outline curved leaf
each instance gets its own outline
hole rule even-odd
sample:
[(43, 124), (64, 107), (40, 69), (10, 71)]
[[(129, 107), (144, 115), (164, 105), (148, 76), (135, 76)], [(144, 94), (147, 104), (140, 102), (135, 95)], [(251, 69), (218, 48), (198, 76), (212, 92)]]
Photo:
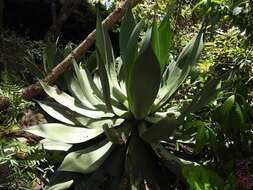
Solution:
[(126, 83), (126, 89), (128, 86), (128, 81), (130, 73), (130, 72), (138, 54), (138, 42), (140, 33), (144, 25), (144, 24), (141, 20), (135, 27), (132, 32), (129, 38), (127, 46), (125, 52), (121, 58), (122, 58), (122, 66), (120, 72), (120, 80), (122, 80), (124, 79)]
[(163, 19), (160, 25), (158, 27), (156, 23), (153, 24), (152, 33), (152, 45), (154, 52), (156, 55), (158, 59), (160, 64), (161, 71), (162, 73), (167, 63), (169, 54), (169, 51), (171, 43), (171, 39), (172, 35), (171, 34), (170, 27), (169, 14), (167, 14)]
[(176, 91), (184, 81), (187, 77), (190, 71), (193, 66), (197, 61), (203, 48), (203, 33), (200, 33), (192, 39), (183, 49), (178, 58), (176, 61), (171, 63), (165, 72), (169, 72), (162, 76), (166, 76), (168, 78), (163, 80), (164, 81), (164, 85), (159, 89), (158, 96), (155, 102), (155, 106), (152, 108), (152, 112), (154, 112), (167, 102), (169, 99)]
[[(72, 59), (73, 64), (78, 81), (82, 90), (84, 97), (82, 98), (86, 98), (89, 102), (91, 104), (87, 106), (90, 107), (92, 107), (98, 104), (103, 104), (103, 102), (102, 102), (97, 98), (94, 90), (94, 86), (92, 86), (91, 82), (88, 77), (87, 74), (87, 72), (79, 67), (74, 59)], [(74, 92), (75, 94), (75, 91)]]
[[(66, 81), (68, 89), (73, 96), (77, 99), (86, 107), (92, 109), (94, 109), (94, 106), (91, 106), (91, 103), (85, 98), (85, 94), (84, 94), (82, 89), (81, 88), (80, 84), (75, 76), (74, 77), (73, 75), (69, 77)], [(90, 106), (92, 107), (89, 107)]]
[(100, 76), (100, 80), (102, 87), (103, 95), (103, 99), (105, 103), (108, 110), (108, 111), (112, 111), (111, 98), (111, 92), (110, 87), (111, 89), (109, 82), (109, 80), (105, 66), (103, 62), (102, 57), (99, 51), (100, 50), (96, 50), (96, 54), (97, 60), (99, 67)]
[(108, 157), (111, 150), (112, 144), (111, 142), (107, 142), (106, 144), (102, 144), (102, 146), (101, 147), (101, 143), (98, 145), (93, 145), (92, 147), (74, 152), (69, 153), (64, 159), (61, 165), (58, 169), (60, 171), (66, 171), (82, 173), (90, 173), (94, 171), (99, 168), (107, 157)]
[(123, 58), (127, 47), (127, 46), (129, 39), (130, 36), (136, 24), (134, 17), (130, 8), (129, 8), (122, 20), (121, 22), (119, 38), (120, 53)]
[(56, 88), (45, 84), (43, 83), (41, 83), (41, 84), (43, 88), (46, 93), (60, 104), (78, 113), (87, 117), (94, 118), (109, 117), (113, 117), (114, 115), (114, 114), (101, 111), (91, 110), (84, 107), (81, 107), (81, 105), (76, 105), (78, 104), (74, 98), (63, 92), (62, 92)]
[(41, 124), (29, 127), (25, 131), (29, 132), (38, 136), (49, 139), (55, 141), (57, 141), (65, 143), (74, 144), (78, 143), (85, 142), (98, 136), (103, 133), (103, 130), (99, 129), (90, 129), (65, 125), (57, 123), (51, 123), (47, 124)]
[(157, 59), (152, 49), (151, 44), (150, 33), (144, 42), (142, 47), (147, 46), (142, 52), (138, 57), (130, 73), (129, 82), (129, 86), (127, 91), (128, 93), (128, 100), (130, 107), (131, 112), (134, 114), (137, 119), (143, 118), (148, 114), (150, 107), (153, 103), (159, 89), (160, 83), (160, 67)]
[(117, 126), (124, 122), (124, 119), (115, 117), (111, 118), (101, 118), (95, 119), (87, 117), (85, 117), (82, 115), (71, 110), (57, 103), (51, 102), (41, 101), (37, 101), (43, 110), (49, 114), (49, 115), (58, 120), (67, 124), (74, 125), (82, 125), (87, 128), (101, 128), (106, 124), (110, 126)]
[(44, 149), (49, 150), (65, 151), (68, 151), (72, 146), (71, 144), (61, 143), (63, 142), (53, 141), (48, 139), (44, 139), (39, 142), (42, 144), (42, 145)]
[(50, 186), (47, 186), (43, 189), (46, 190), (66, 190), (70, 188), (74, 181), (72, 180), (69, 181), (60, 183)]

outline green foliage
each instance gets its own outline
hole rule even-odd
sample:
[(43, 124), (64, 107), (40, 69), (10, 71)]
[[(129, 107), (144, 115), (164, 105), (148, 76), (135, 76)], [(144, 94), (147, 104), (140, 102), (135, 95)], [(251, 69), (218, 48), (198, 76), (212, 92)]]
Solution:
[(1, 73), (0, 86), (0, 94), (4, 96), (9, 98), (11, 104), (5, 109), (0, 111), (0, 164), (1, 170), (6, 167), (6, 171), (1, 175), (1, 182), (0, 186), (1, 188), (13, 190), (14, 189), (27, 189), (36, 188), (47, 180), (46, 175), (47, 171), (52, 172), (52, 168), (48, 168), (46, 166), (42, 168), (42, 164), (46, 165), (45, 153), (39, 146), (35, 145), (28, 145), (23, 138), (17, 139), (11, 135), (19, 130), (17, 126), (18, 120), (25, 109), (32, 107), (34, 103), (25, 101), (19, 94), (21, 89), (24, 85), (24, 82), (14, 73), (10, 71), (6, 71)]
[(46, 173), (53, 171), (51, 167), (46, 168), (42, 168), (42, 164), (46, 165), (45, 152), (37, 145), (28, 145), (21, 141), (17, 140), (7, 140), (1, 139), (0, 146), (0, 166), (6, 165), (8, 166), (10, 175), (6, 176), (6, 184), (2, 187), (5, 187), (11, 190), (16, 189), (25, 189), (36, 188), (46, 181)]
[[(26, 56), (24, 64), (25, 67), (33, 77), (37, 79), (41, 79), (45, 77), (48, 72), (52, 69), (69, 54), (72, 50), (71, 44), (68, 44), (64, 49), (60, 49), (57, 45), (57, 43), (49, 42), (45, 45), (45, 47), (43, 51), (40, 55), (37, 55), (31, 52), (28, 53), (28, 56)], [(38, 61), (36, 57), (38, 57), (38, 56), (42, 58), (42, 63), (43, 67), (40, 67), (42, 66), (38, 64)]]
[(200, 80), (205, 81), (208, 75), (213, 75), (217, 74), (221, 75), (228, 71), (233, 73), (233, 78), (230, 85), (236, 93), (241, 94), (244, 98), (248, 99), (248, 94), (250, 93), (253, 82), (252, 80), (253, 74), (252, 64), (251, 61), (253, 57), (253, 52), (251, 48), (243, 45), (245, 38), (240, 35), (240, 31), (236, 28), (232, 28), (226, 31), (220, 30), (216, 32), (215, 36), (209, 38), (207, 42), (199, 64), (197, 69), (201, 73), (202, 79)]
[(7, 109), (3, 110), (0, 111), (1, 115), (0, 116), (0, 131), (8, 130), (12, 130), (12, 128), (17, 122), (17, 120), (20, 115), (24, 109), (29, 107), (33, 105), (33, 103), (25, 101), (19, 94), (20, 89), (24, 86), (24, 83), (18, 78), (16, 74), (11, 72), (12, 71), (3, 71), (5, 72), (1, 72), (0, 87), (0, 95), (4, 96), (10, 99), (10, 104)]
[(252, 16), (253, 14), (252, 3), (251, 1), (243, 0), (232, 1), (222, 0), (208, 0), (206, 1), (202, 0), (197, 3), (193, 9), (194, 11), (195, 9), (197, 13), (206, 17), (207, 26), (208, 25), (214, 26), (217, 25), (226, 24), (230, 26), (235, 26), (239, 28), (248, 38), (248, 44), (253, 41), (252, 40), (252, 22), (253, 18)]
[[(237, 94), (235, 95), (225, 96), (225, 99), (217, 100), (219, 104), (209, 109), (209, 113), (200, 117), (190, 120), (184, 125), (186, 130), (184, 134), (186, 138), (187, 134), (194, 138), (192, 139), (195, 141), (193, 154), (200, 160), (198, 162), (212, 167), (215, 172), (225, 179), (227, 179), (226, 184), (224, 187), (217, 189), (235, 189), (240, 187), (235, 184), (235, 178), (230, 175), (236, 171), (236, 163), (240, 160), (249, 160), (252, 156), (252, 145), (251, 140), (253, 136), (252, 129), (252, 108), (246, 100), (241, 95)], [(197, 177), (192, 173), (188, 173), (193, 175), (191, 176), (185, 175), (189, 183), (193, 181), (192, 177)], [(209, 181), (211, 186), (217, 183)], [(206, 174), (206, 176), (211, 176), (213, 175)]]
[(186, 178), (191, 190), (216, 190), (221, 189), (222, 185), (223, 187), (223, 182), (221, 178), (219, 177), (214, 173), (208, 170), (203, 167), (199, 166), (185, 166), (183, 169), (183, 173)]
[(185, 178), (186, 178), (189, 185), (189, 189), (192, 190), (222, 190), (220, 189), (227, 190), (231, 190), (235, 189), (235, 180), (231, 181), (229, 178), (228, 181), (230, 183), (225, 183), (221, 177), (211, 170), (206, 168), (207, 167), (200, 166), (196, 166), (188, 165), (183, 167), (183, 174)]
[(1, 53), (0, 58), (1, 68), (3, 64), (6, 67), (18, 72), (19, 75), (24, 73), (25, 72), (20, 72), (21, 68), (24, 69), (22, 66), (25, 62), (25, 58), (27, 54), (28, 51), (37, 56), (43, 51), (44, 45), (42, 42), (38, 41), (32, 41), (28, 39), (19, 37), (14, 33), (0, 28), (0, 49)]

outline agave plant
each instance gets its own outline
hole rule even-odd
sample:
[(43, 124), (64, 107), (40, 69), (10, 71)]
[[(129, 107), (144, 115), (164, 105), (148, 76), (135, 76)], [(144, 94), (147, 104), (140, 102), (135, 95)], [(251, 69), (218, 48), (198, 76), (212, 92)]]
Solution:
[(165, 110), (165, 107), (184, 81), (198, 58), (203, 47), (203, 33), (201, 32), (190, 41), (182, 51), (176, 60), (169, 57), (171, 37), (168, 15), (164, 18), (160, 24), (154, 23), (152, 28), (146, 31), (144, 39), (139, 44), (140, 34), (143, 26), (143, 22), (136, 23), (130, 9), (122, 20), (120, 31), (120, 57), (115, 60), (108, 33), (102, 26), (99, 14), (97, 16), (96, 33), (96, 58), (98, 66), (98, 73), (92, 74), (73, 59), (75, 75), (68, 82), (69, 90), (72, 96), (54, 87), (41, 83), (46, 93), (57, 102), (38, 101), (39, 105), (50, 115), (63, 123), (49, 123), (30, 127), (26, 131), (45, 138), (41, 141), (46, 149), (66, 151), (66, 155), (46, 189), (67, 189), (71, 187), (78, 189), (123, 189), (127, 186), (131, 189), (168, 189), (170, 185), (167, 180), (167, 168), (175, 174), (180, 175), (180, 160), (163, 147), (161, 143), (173, 135), (174, 130), (181, 124), (186, 114), (205, 105), (209, 96), (215, 95), (218, 82), (212, 81), (213, 88), (205, 88), (187, 108), (176, 110), (174, 106)]

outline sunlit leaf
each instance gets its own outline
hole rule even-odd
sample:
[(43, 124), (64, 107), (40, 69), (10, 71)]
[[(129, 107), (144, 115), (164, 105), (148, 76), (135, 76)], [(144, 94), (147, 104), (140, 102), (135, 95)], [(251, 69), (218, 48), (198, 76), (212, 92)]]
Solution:
[(152, 104), (156, 96), (159, 89), (160, 81), (160, 67), (157, 59), (152, 49), (151, 44), (151, 37), (150, 33), (149, 33), (143, 43), (142, 49), (140, 54), (137, 59), (130, 72), (129, 82), (129, 86), (127, 91), (128, 95), (128, 101), (132, 112), (138, 120), (139, 119), (145, 117), (149, 111)]
[(70, 188), (74, 181), (73, 180), (69, 180), (71, 181), (68, 181), (60, 183), (50, 186), (47, 186), (43, 189), (46, 190), (66, 190)]
[(81, 127), (65, 125), (57, 123), (50, 123), (46, 124), (41, 124), (33, 126), (30, 127), (26, 129), (26, 131), (41, 137), (50, 139), (50, 140), (73, 144), (78, 143), (85, 142), (93, 138), (94, 138), (103, 133), (103, 129), (89, 129)]
[(43, 83), (41, 83), (42, 86), (45, 92), (51, 97), (59, 103), (68, 108), (78, 113), (87, 117), (94, 118), (109, 117), (113, 117), (113, 114), (111, 113), (107, 113), (103, 111), (91, 110), (81, 105), (78, 105), (78, 102), (72, 97), (56, 88), (45, 84)]
[(112, 144), (113, 143), (109, 142), (105, 144), (103, 144), (95, 145), (86, 149), (81, 150), (74, 152), (69, 153), (64, 159), (61, 165), (58, 169), (60, 171), (68, 171), (82, 173), (90, 173), (94, 171), (99, 168), (106, 158), (108, 157)]
[(175, 62), (171, 62), (164, 75), (162, 75), (168, 78), (164, 79), (163, 78), (164, 83), (162, 87), (162, 88), (159, 89), (158, 96), (155, 102), (155, 106), (152, 108), (152, 112), (157, 110), (158, 109), (168, 101), (170, 97), (171, 97), (184, 81), (187, 77), (191, 69), (197, 61), (203, 48), (203, 33), (200, 33), (192, 39), (183, 49), (178, 58)]
[(153, 24), (152, 33), (152, 46), (156, 56), (157, 56), (158, 59), (160, 64), (161, 71), (162, 73), (164, 69), (166, 64), (167, 64), (169, 53), (171, 42), (172, 35), (170, 29), (169, 13), (163, 19), (160, 25), (158, 27), (157, 23), (155, 23)]

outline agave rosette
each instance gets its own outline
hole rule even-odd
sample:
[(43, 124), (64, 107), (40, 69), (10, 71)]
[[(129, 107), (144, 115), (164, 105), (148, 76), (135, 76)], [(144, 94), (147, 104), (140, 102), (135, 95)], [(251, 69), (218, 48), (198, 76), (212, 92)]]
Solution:
[[(114, 179), (107, 188), (120, 189), (121, 179), (115, 176), (123, 176), (128, 179), (132, 189), (144, 189), (145, 182), (156, 189), (164, 189), (153, 169), (160, 164), (154, 162), (152, 154), (156, 154), (158, 158), (162, 158), (173, 172), (177, 174), (179, 160), (163, 147), (160, 142), (169, 138), (187, 113), (193, 111), (207, 103), (202, 97), (203, 93), (209, 97), (217, 92), (213, 89), (205, 88), (203, 92), (185, 109), (180, 113), (171, 108), (164, 110), (163, 108), (184, 81), (198, 58), (203, 47), (203, 36), (201, 32), (190, 41), (182, 51), (176, 60), (169, 58), (171, 38), (170, 23), (167, 15), (160, 24), (154, 23), (153, 28), (147, 30), (139, 48), (138, 43), (143, 26), (142, 22), (136, 23), (130, 9), (122, 20), (120, 31), (120, 58), (115, 59), (108, 33), (102, 26), (101, 19), (98, 13), (96, 28), (96, 59), (98, 67), (98, 74), (91, 74), (87, 69), (80, 66), (73, 60), (75, 75), (68, 80), (68, 86), (72, 96), (53, 87), (42, 83), (43, 89), (56, 102), (38, 101), (42, 109), (62, 123), (48, 123), (30, 127), (27, 131), (45, 138), (42, 142), (47, 149), (67, 151), (66, 155), (47, 189), (68, 189), (72, 184), (76, 189), (81, 188), (95, 189), (96, 183), (90, 188), (91, 183), (74, 182), (80, 180), (76, 175), (89, 174), (93, 173), (90, 178), (84, 177), (87, 181), (96, 181), (100, 177), (96, 177), (97, 170), (104, 168)], [(214, 87), (218, 86), (218, 81), (211, 81)], [(102, 166), (108, 164), (109, 160), (115, 160), (109, 163), (110, 169)], [(126, 172), (122, 172), (125, 168)]]

